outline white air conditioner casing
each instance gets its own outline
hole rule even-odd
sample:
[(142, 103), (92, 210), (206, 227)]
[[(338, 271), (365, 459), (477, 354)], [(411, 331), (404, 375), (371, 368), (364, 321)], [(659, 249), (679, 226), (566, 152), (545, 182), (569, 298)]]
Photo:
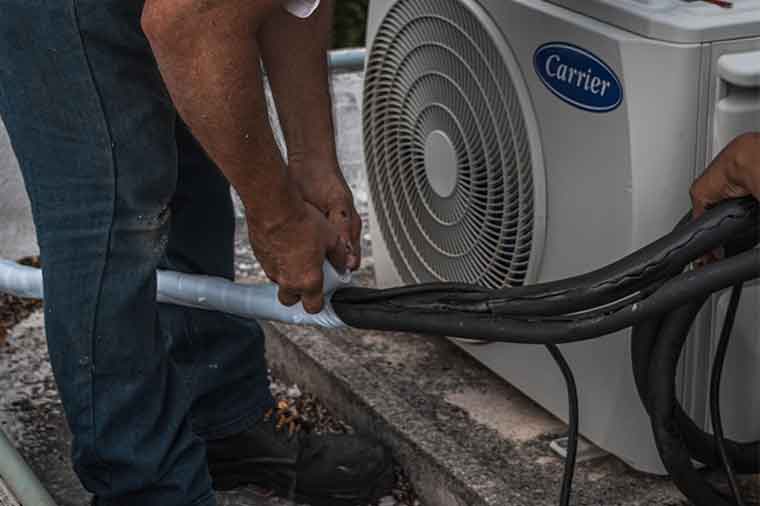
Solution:
[[(655, 0), (371, 0), (368, 33), (369, 55), (365, 80), (364, 131), (371, 204), (372, 247), (378, 284), (383, 287), (437, 280), (476, 282), (491, 286), (551, 281), (598, 269), (664, 235), (690, 208), (688, 188), (709, 162), (732, 138), (747, 131), (760, 131), (760, 0), (735, 0), (733, 9), (725, 9), (703, 2)], [(648, 419), (635, 392), (630, 362), (628, 330), (595, 341), (561, 346), (578, 378), (582, 434), (594, 443), (643, 471), (663, 473)], [(756, 285), (745, 292), (725, 373), (723, 407), (728, 434), (741, 440), (760, 439), (759, 297)], [(566, 393), (561, 374), (543, 347), (505, 344), (460, 344), (463, 348), (558, 417), (567, 419)], [(709, 367), (726, 300), (717, 296), (700, 318), (682, 361), (679, 393), (686, 410), (707, 426)], [(558, 64), (564, 61), (580, 66), (567, 79), (582, 98), (563, 92)], [(597, 104), (588, 90), (613, 90), (619, 82), (620, 103)]]

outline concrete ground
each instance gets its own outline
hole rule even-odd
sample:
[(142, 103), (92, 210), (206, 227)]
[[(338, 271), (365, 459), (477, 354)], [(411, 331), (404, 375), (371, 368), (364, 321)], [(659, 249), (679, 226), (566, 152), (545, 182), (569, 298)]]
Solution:
[[(447, 340), (413, 335), (346, 330), (327, 332), (314, 329), (272, 325), (268, 327), (268, 356), (273, 370), (283, 379), (303, 385), (359, 430), (373, 433), (388, 443), (411, 478), (424, 505), (431, 506), (467, 505), (552, 506), (557, 503), (563, 461), (549, 447), (550, 442), (565, 432), (566, 427)], [(46, 358), (42, 317), (39, 311), (12, 330), (7, 346), (0, 348), (0, 423), (62, 506), (83, 506), (88, 499), (68, 465), (69, 437)], [(635, 472), (613, 457), (602, 457), (578, 465), (575, 505), (626, 506), (654, 505), (672, 506), (686, 503), (668, 480)], [(353, 74), (335, 77), (335, 104), (338, 120), (338, 144), (344, 170), (354, 191), (361, 214), (367, 218), (367, 192), (361, 159), (360, 108), (361, 76)], [(250, 254), (242, 225), (236, 250), (238, 274), (249, 281), (261, 280), (261, 271)], [(221, 506), (270, 506), (288, 504), (283, 501), (259, 497), (251, 489), (219, 496)], [(371, 254), (358, 278), (371, 285)], [(370, 251), (369, 237), (365, 230), (365, 250)], [(0, 137), (0, 166), (4, 151)]]

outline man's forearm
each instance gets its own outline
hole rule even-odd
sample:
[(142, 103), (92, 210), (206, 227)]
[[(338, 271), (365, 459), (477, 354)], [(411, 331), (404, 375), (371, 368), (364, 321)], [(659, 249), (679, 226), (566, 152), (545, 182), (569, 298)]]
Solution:
[(265, 96), (263, 92), (255, 29), (266, 17), (279, 10), (280, 0), (198, 2), (193, 0), (154, 0), (146, 3), (143, 19), (143, 25), (157, 59), (159, 67), (172, 99), (180, 114), (198, 140), (240, 194), (249, 212), (265, 214), (275, 220), (285, 220), (298, 210), (299, 197), (297, 188), (292, 184), (268, 124)]
[(306, 161), (311, 162), (310, 167), (329, 167), (337, 171), (337, 159), (335, 149), (335, 138), (328, 76), (327, 53), (329, 46), (333, 12), (333, 0), (322, 0), (320, 8), (308, 19), (299, 19), (282, 11), (276, 12), (264, 22), (258, 33), (258, 41), (264, 63), (277, 105), (280, 120), (287, 143), (289, 163), (295, 167), (303, 166)]
[(257, 37), (276, 102), (288, 149), (288, 170), (298, 185), (305, 200), (319, 209), (338, 230), (341, 237), (347, 244), (348, 250), (347, 266), (352, 269), (359, 268), (361, 255), (361, 220), (355, 208), (351, 192), (341, 172), (337, 159), (328, 73), (327, 58), (333, 13), (333, 0), (322, 0), (321, 5), (313, 15), (303, 20), (282, 12), (275, 13), (262, 24)]

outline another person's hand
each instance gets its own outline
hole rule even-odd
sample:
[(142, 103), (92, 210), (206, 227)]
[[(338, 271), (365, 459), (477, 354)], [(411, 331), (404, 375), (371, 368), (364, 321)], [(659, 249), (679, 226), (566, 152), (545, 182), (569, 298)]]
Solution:
[(358, 269), (361, 262), (361, 239), (362, 221), (354, 205), (353, 195), (340, 170), (337, 163), (318, 162), (314, 161), (298, 162), (291, 159), (289, 163), (289, 171), (297, 182), (305, 200), (324, 213), (330, 223), (336, 227), (341, 238), (348, 246), (347, 267), (352, 270)]
[(699, 217), (708, 208), (726, 199), (743, 197), (751, 195), (760, 200), (760, 133), (752, 133), (739, 136), (727, 146), (715, 159), (701, 176), (692, 186), (690, 191), (694, 217)]
[(279, 301), (288, 307), (302, 301), (305, 310), (310, 313), (319, 313), (324, 306), (323, 287), (323, 264), (326, 258), (339, 271), (345, 270), (347, 263), (347, 245), (341, 238), (339, 232), (325, 217), (321, 211), (309, 204), (301, 201), (288, 216), (279, 216), (274, 220), (270, 217), (248, 215), (249, 238), (255, 255), (268, 277), (279, 286)]

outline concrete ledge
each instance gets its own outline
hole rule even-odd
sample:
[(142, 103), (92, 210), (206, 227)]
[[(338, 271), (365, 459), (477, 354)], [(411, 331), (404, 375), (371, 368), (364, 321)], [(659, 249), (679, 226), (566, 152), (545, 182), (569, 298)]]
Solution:
[[(449, 465), (436, 454), (444, 435), (434, 429), (430, 431), (424, 420), (415, 419), (414, 412), (406, 402), (394, 392), (392, 382), (385, 382), (375, 377), (343, 351), (309, 335), (300, 327), (267, 325), (267, 352), (270, 366), (276, 375), (282, 375), (287, 381), (307, 385), (331, 409), (347, 419), (359, 430), (377, 436), (392, 448), (396, 456), (404, 465), (417, 489), (417, 493), (428, 505), (455, 506), (475, 506), (501, 504), (488, 499), (503, 485), (489, 476), (478, 476), (478, 483), (470, 484), (464, 473), (452, 472)], [(456, 456), (456, 445), (447, 445), (451, 458), (461, 459), (456, 467), (468, 468), (477, 464), (467, 462), (463, 455)]]
[[(478, 468), (477, 463), (468, 463), (464, 452), (454, 444), (442, 445), (445, 435), (434, 429), (430, 430), (425, 420), (416, 419), (414, 408), (395, 392), (393, 383), (374, 376), (343, 351), (319, 339), (313, 339), (308, 330), (299, 327), (267, 325), (269, 366), (288, 381), (304, 384), (332, 409), (348, 419), (358, 430), (377, 436), (390, 446), (409, 474), (420, 495), (428, 505), (455, 506), (497, 505), (498, 491), (504, 484), (492, 476), (477, 476), (474, 484), (463, 474), (467, 468)], [(461, 472), (452, 473), (447, 459), (457, 459)]]
[[(448, 341), (429, 337), (348, 330), (332, 331), (282, 325), (267, 324), (269, 365), (278, 377), (304, 385), (331, 409), (363, 432), (374, 434), (390, 446), (410, 477), (423, 503), (429, 506), (557, 506), (563, 461), (549, 449), (550, 442), (565, 432), (565, 426)], [(575, 485), (576, 505), (632, 506), (637, 505), (677, 506), (687, 503), (667, 479), (644, 475), (630, 469), (614, 457), (604, 457), (579, 464)]]

